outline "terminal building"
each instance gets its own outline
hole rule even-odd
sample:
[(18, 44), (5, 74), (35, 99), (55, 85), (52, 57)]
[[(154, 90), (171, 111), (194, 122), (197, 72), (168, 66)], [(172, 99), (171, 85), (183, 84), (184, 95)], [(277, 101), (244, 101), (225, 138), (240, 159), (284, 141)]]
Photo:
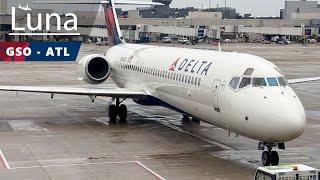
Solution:
[[(178, 9), (169, 7), (171, 0), (155, 0), (153, 1), (165, 3), (165, 6), (148, 8), (141, 8), (136, 10), (122, 11), (118, 8), (119, 22), (125, 38), (129, 41), (136, 41), (143, 37), (149, 37), (151, 41), (157, 41), (161, 40), (163, 36), (171, 36), (174, 40), (181, 36), (187, 37), (190, 39), (195, 39), (201, 37), (205, 37), (208, 41), (218, 39), (234, 39), (238, 41), (254, 41), (271, 40), (275, 37), (279, 37), (292, 40), (298, 40), (314, 36), (319, 36), (320, 16), (310, 16), (308, 19), (306, 14), (317, 14), (320, 8), (316, 1), (287, 1), (285, 7), (281, 12), (282, 19), (278, 18), (256, 18), (246, 15), (247, 18), (242, 17), (232, 8), (213, 8), (201, 10), (192, 8)], [(100, 39), (106, 39), (107, 35), (105, 24), (104, 16), (102, 12), (78, 11), (80, 12), (76, 12), (78, 19), (78, 31), (83, 35), (76, 40), (86, 41), (89, 39), (95, 40)], [(8, 35), (11, 30), (11, 15), (7, 14), (1, 14), (0, 29), (0, 41), (6, 40), (7, 41), (11, 40), (20, 41), (30, 38), (40, 40), (55, 39), (58, 37), (12, 37)], [(36, 14), (37, 11), (42, 12), (33, 8), (32, 13)], [(76, 38), (74, 37), (59, 37), (62, 38)], [(306, 18), (296, 18), (304, 16)], [(33, 21), (37, 21), (35, 16)], [(23, 17), (17, 19), (24, 19)], [(45, 10), (51, 12), (50, 10)]]
[(7, 0), (0, 0), (0, 13), (5, 14), (3, 13), (7, 13), (8, 4)]
[(301, 20), (316, 19), (320, 19), (320, 6), (318, 3), (318, 1), (310, 1), (303, 0), (299, 1), (286, 1), (285, 4), (285, 8), (283, 9), (281, 9), (281, 17), (284, 19), (294, 19)]

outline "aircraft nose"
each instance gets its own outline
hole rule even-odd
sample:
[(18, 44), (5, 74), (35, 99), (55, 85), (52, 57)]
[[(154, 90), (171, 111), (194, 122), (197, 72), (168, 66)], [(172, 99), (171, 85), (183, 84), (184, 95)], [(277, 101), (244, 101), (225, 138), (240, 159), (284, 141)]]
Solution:
[(288, 113), (292, 113), (283, 118), (285, 123), (284, 125), (285, 127), (283, 128), (287, 135), (283, 137), (286, 138), (283, 140), (289, 141), (294, 139), (302, 135), (306, 126), (306, 120), (304, 110), (303, 112), (298, 109), (293, 107), (293, 108), (287, 111)]
[[(274, 122), (274, 128), (277, 132), (274, 133), (274, 135), (273, 139), (278, 141), (281, 142), (286, 142), (294, 139), (302, 135), (307, 124), (304, 109), (300, 101), (293, 101), (291, 100), (284, 104), (282, 104), (282, 107), (276, 106), (274, 108), (270, 108), (274, 110), (279, 113), (271, 117), (278, 121), (279, 122)], [(275, 108), (279, 108), (276, 111)]]

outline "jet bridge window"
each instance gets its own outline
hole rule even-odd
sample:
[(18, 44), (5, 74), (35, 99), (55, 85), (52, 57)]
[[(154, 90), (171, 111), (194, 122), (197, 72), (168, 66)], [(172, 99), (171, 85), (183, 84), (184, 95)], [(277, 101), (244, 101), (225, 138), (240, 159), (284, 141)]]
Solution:
[(231, 81), (229, 85), (234, 89), (236, 89), (238, 86), (239, 80), (240, 82), (240, 77), (234, 77)]
[(257, 87), (262, 87), (267, 86), (267, 84), (264, 78), (253, 78), (252, 85), (252, 86)]
[(280, 86), (284, 86), (284, 87), (288, 85), (286, 81), (283, 77), (278, 77), (278, 81), (280, 85)]
[(269, 86), (279, 86), (279, 85), (276, 78), (267, 78), (267, 79)]
[(247, 77), (244, 77), (241, 82), (239, 87), (240, 89), (248, 86), (251, 85), (251, 78)]

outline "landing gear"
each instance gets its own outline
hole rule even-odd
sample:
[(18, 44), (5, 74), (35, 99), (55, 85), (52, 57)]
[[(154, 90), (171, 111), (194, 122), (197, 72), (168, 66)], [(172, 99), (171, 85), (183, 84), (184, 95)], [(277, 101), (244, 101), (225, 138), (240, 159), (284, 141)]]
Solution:
[(186, 115), (183, 115), (182, 119), (182, 123), (189, 123), (190, 121), (190, 117)]
[(108, 110), (109, 122), (113, 124), (114, 124), (118, 123), (116, 122), (117, 116), (117, 109), (116, 105), (112, 105), (114, 104), (110, 105)]
[(123, 104), (119, 106), (118, 110), (118, 114), (120, 119), (120, 123), (126, 123), (127, 115), (127, 109), (126, 105)]
[(125, 99), (120, 102), (120, 99), (118, 98), (116, 98), (116, 104), (111, 104), (108, 109), (109, 122), (112, 124), (116, 124), (117, 122), (117, 117), (119, 116), (120, 121), (118, 122), (122, 123), (126, 123), (127, 117), (127, 109), (126, 105), (122, 104), (121, 104)]
[(279, 156), (277, 152), (275, 151), (265, 151), (262, 153), (262, 157), (261, 157), (263, 165), (266, 166), (271, 166), (269, 165), (276, 166), (279, 164)]
[(272, 165), (273, 166), (277, 166), (279, 163), (279, 156), (277, 152), (278, 151), (272, 151), (273, 146), (275, 146), (275, 144), (273, 143), (261, 143), (260, 141), (259, 146), (259, 150), (265, 149), (264, 148), (264, 146), (266, 146), (268, 150), (263, 152), (261, 157), (262, 163), (264, 166), (268, 166)]
[(200, 124), (200, 120), (194, 117), (192, 117), (192, 122), (198, 124)]

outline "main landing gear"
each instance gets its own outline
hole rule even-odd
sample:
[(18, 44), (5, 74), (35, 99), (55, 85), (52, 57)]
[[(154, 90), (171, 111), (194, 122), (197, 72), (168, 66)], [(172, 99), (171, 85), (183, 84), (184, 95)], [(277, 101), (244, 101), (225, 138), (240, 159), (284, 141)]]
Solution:
[[(277, 166), (279, 163), (279, 156), (277, 152), (278, 151), (272, 151), (273, 147), (277, 145), (278, 144), (272, 143), (259, 142), (259, 150), (264, 150), (266, 146), (268, 150), (263, 152), (261, 157), (262, 163), (264, 166), (268, 166), (272, 165), (273, 166)], [(285, 149), (285, 147), (284, 143), (278, 143), (279, 150), (280, 149)]]
[(126, 105), (122, 104), (121, 103), (126, 99), (123, 99), (120, 103), (120, 98), (116, 98), (116, 104), (111, 104), (108, 109), (109, 123), (114, 124), (118, 123), (117, 122), (117, 117), (119, 117), (119, 122), (122, 123), (126, 123), (127, 117), (127, 109)]

